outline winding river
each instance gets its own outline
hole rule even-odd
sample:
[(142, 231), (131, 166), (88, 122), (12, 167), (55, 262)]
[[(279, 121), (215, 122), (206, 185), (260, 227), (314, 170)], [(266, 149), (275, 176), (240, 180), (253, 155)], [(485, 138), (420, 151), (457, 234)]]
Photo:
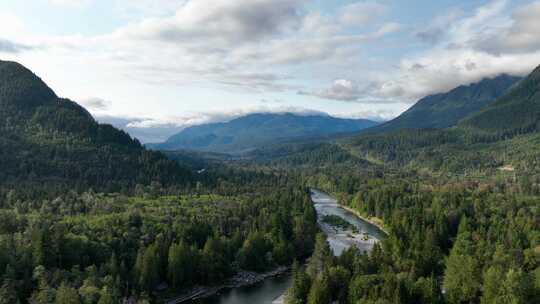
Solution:
[[(364, 251), (369, 251), (373, 248), (374, 244), (385, 237), (385, 233), (377, 227), (366, 221), (340, 206), (337, 200), (329, 195), (319, 190), (311, 189), (311, 197), (318, 215), (318, 223), (322, 231), (326, 233), (330, 245), (335, 255), (339, 255), (346, 249), (352, 246), (355, 246)], [(283, 303), (283, 295), (292, 283), (292, 278), (290, 274), (280, 276), (268, 279), (257, 285), (229, 290), (209, 298), (190, 302), (193, 304), (276, 304)], [(356, 228), (353, 233), (352, 229), (345, 230), (332, 226), (324, 222), (323, 219), (327, 215), (333, 215), (338, 216), (348, 222)]]

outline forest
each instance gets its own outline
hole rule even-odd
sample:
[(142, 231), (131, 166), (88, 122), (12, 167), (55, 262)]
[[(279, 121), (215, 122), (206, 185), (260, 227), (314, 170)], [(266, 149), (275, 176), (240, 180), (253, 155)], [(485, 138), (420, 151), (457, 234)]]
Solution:
[(353, 248), (337, 258), (332, 255), (324, 238), (318, 238), (313, 256), (305, 267), (296, 265), (294, 269), (294, 286), (289, 290), (287, 303), (397, 303), (538, 303), (540, 299), (540, 242), (538, 190), (538, 176), (515, 182), (514, 178), (482, 181), (465, 180), (461, 182), (434, 180), (413, 180), (409, 178), (378, 178), (348, 177), (358, 182), (358, 187), (340, 183), (341, 178), (318, 179), (324, 183), (318, 185), (339, 197), (341, 202), (365, 215), (382, 220), (390, 235), (368, 255), (364, 254)]
[(316, 216), (305, 189), (286, 184), (278, 191), (271, 192), (260, 189), (264, 193), (226, 196), (216, 194), (164, 195), (160, 192), (144, 191), (132, 196), (120, 194), (102, 194), (91, 191), (80, 193), (70, 192), (50, 200), (44, 199), (37, 200), (27, 199), (12, 190), (0, 198), (0, 275), (2, 282), (0, 289), (0, 303), (119, 303), (122, 299), (130, 298), (138, 303), (151, 303), (161, 298), (157, 291), (165, 289), (168, 293), (181, 292), (194, 285), (210, 285), (219, 283), (240, 270), (264, 271), (282, 265), (286, 266), (309, 257), (313, 249), (316, 230)]

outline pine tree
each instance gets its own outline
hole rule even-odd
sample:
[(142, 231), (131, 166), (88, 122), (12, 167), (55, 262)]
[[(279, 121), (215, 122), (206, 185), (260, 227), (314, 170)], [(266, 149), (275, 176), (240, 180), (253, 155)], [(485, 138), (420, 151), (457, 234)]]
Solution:
[(81, 303), (79, 297), (79, 296), (76, 290), (63, 283), (58, 289), (56, 292), (55, 304), (79, 304)]
[(333, 253), (332, 252), (324, 234), (321, 233), (316, 236), (316, 240), (315, 247), (313, 254), (309, 261), (307, 268), (307, 272), (313, 280), (314, 279), (325, 271), (326, 268), (332, 266)]
[(448, 259), (446, 263), (446, 267), (443, 285), (450, 303), (476, 302), (480, 291), (481, 286), (477, 261), (472, 255), (473, 251), (472, 245), (472, 241), (468, 219), (464, 217), (460, 224), (456, 241)]
[(331, 297), (329, 287), (328, 277), (326, 275), (322, 275), (314, 280), (309, 293), (307, 303), (310, 304), (329, 304), (331, 301)]
[(501, 296), (503, 291), (501, 287), (501, 283), (505, 279), (502, 270), (497, 266), (491, 266), (484, 275), (483, 286), (483, 293), (481, 299), (481, 304), (494, 304), (501, 303)]
[(17, 303), (18, 299), (14, 282), (10, 280), (5, 280), (0, 288), (0, 304), (8, 304)]
[(54, 302), (55, 296), (55, 290), (49, 286), (46, 280), (42, 279), (39, 284), (39, 288), (32, 295), (31, 300), (36, 304), (49, 304)]
[(111, 293), (106, 289), (102, 290), (100, 298), (97, 304), (114, 304), (115, 302)]
[(159, 271), (160, 265), (159, 258), (156, 245), (152, 244), (145, 249), (140, 250), (137, 259), (135, 269), (137, 276), (139, 286), (142, 290), (147, 291), (152, 291), (155, 286), (159, 283)]
[(524, 272), (520, 269), (510, 269), (507, 273), (505, 279), (503, 283), (503, 294), (501, 298), (502, 302), (500, 303), (525, 304), (532, 303), (533, 299), (535, 296), (533, 276)]
[(172, 287), (178, 290), (190, 284), (193, 279), (193, 272), (197, 264), (196, 249), (189, 247), (183, 243), (171, 245), (169, 249), (168, 262), (168, 275), (169, 281)]
[(310, 288), (311, 283), (309, 278), (303, 269), (299, 265), (297, 261), (295, 261), (292, 267), (293, 285), (288, 289), (285, 299), (285, 303), (290, 304), (302, 304), (306, 302), (307, 298)]

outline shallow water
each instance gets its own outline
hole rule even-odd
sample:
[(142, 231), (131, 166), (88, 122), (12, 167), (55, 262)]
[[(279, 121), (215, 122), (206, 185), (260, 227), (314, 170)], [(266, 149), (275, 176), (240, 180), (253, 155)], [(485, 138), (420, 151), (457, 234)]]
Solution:
[[(352, 246), (356, 246), (363, 251), (370, 251), (376, 242), (383, 239), (386, 235), (379, 228), (368, 222), (360, 218), (353, 213), (343, 208), (338, 204), (336, 199), (321, 191), (312, 189), (312, 198), (318, 217), (318, 222), (320, 227), (327, 235), (328, 242), (333, 250), (335, 255), (340, 255), (346, 249)], [(356, 227), (357, 233), (334, 228), (321, 220), (327, 215), (335, 215), (340, 217)], [(369, 239), (364, 239), (365, 233)]]
[[(344, 209), (338, 204), (336, 199), (321, 191), (312, 188), (311, 193), (312, 200), (317, 213), (319, 226), (327, 234), (329, 243), (335, 255), (340, 255), (344, 250), (352, 246), (356, 246), (361, 250), (366, 251), (370, 251), (376, 242), (384, 238), (385, 234), (380, 229), (356, 216), (354, 213)], [(256, 285), (228, 290), (210, 298), (188, 302), (192, 304), (272, 304), (283, 303), (279, 298), (283, 295), (292, 283), (292, 278), (290, 274), (285, 274), (278, 277), (270, 278)], [(344, 219), (356, 227), (358, 232), (340, 230), (322, 222), (322, 218), (326, 215), (336, 215)], [(364, 233), (367, 233), (368, 239), (364, 240)]]
[(189, 302), (195, 304), (271, 304), (281, 296), (282, 296), (292, 283), (292, 278), (289, 273), (278, 277), (270, 278), (256, 285), (247, 287), (238, 288), (222, 292), (218, 295), (206, 299)]

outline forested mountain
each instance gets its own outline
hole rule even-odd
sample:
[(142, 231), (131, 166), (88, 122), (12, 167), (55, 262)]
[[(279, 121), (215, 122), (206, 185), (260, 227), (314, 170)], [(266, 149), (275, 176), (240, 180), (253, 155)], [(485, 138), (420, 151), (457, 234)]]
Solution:
[(361, 134), (344, 140), (344, 145), (350, 148), (356, 155), (387, 166), (414, 168), (419, 168), (447, 172), (469, 172), (477, 170), (493, 170), (506, 165), (511, 165), (515, 167), (527, 167), (531, 170), (540, 169), (537, 165), (540, 154), (538, 148), (538, 135), (540, 115), (540, 68), (538, 68), (526, 78), (520, 81), (508, 90), (503, 96), (462, 120), (455, 127), (442, 129), (408, 129), (391, 131), (384, 133)]
[(460, 127), (502, 136), (510, 136), (516, 134), (533, 132), (540, 130), (540, 65), (524, 80), (503, 97), (492, 104), (482, 109), (480, 112), (470, 116), (461, 123)]
[(182, 149), (221, 152), (238, 152), (255, 148), (259, 146), (308, 137), (316, 137), (342, 133), (355, 132), (378, 124), (369, 120), (340, 119), (328, 116), (314, 115), (298, 115), (290, 113), (278, 114), (266, 114), (253, 114), (238, 118), (226, 123), (217, 123), (201, 125), (188, 128), (170, 138), (164, 143), (149, 146), (157, 149), (166, 150), (177, 150)]
[(128, 134), (109, 125), (98, 124), (86, 110), (73, 101), (60, 98), (38, 77), (19, 63), (0, 61), (0, 186), (17, 185), (32, 185), (50, 189), (65, 187), (84, 189), (90, 187), (103, 190), (120, 190), (132, 187), (139, 183), (146, 184), (157, 182), (164, 185), (180, 184), (187, 185), (192, 178), (190, 171), (169, 160), (160, 153), (148, 151), (136, 140), (132, 139)]
[(459, 121), (472, 113), (476, 112), (495, 101), (507, 92), (509, 88), (516, 84), (521, 78), (507, 75), (502, 75), (497, 77), (489, 79), (485, 79), (479, 82), (465, 86), (460, 86), (448, 92), (434, 95), (428, 96), (420, 100), (408, 110), (395, 119), (375, 127), (371, 128), (365, 131), (377, 133), (405, 129), (415, 129), (446, 128), (456, 125)]

